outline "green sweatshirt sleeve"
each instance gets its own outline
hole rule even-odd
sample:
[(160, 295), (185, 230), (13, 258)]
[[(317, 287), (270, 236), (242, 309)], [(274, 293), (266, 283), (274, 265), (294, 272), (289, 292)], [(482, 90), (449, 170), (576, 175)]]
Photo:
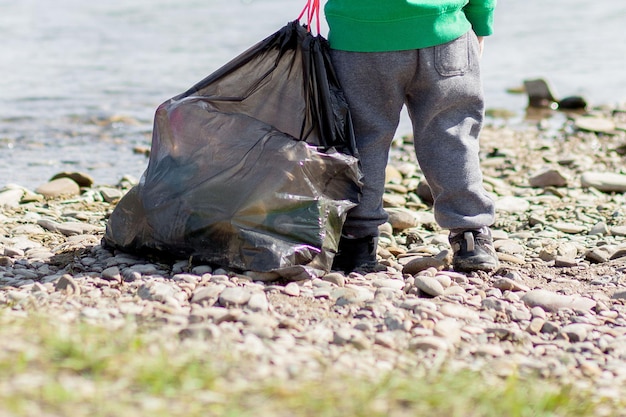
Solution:
[(497, 0), (470, 0), (468, 4), (465, 6), (464, 11), (467, 18), (470, 22), (475, 33), (479, 36), (487, 36), (493, 34), (494, 12)]

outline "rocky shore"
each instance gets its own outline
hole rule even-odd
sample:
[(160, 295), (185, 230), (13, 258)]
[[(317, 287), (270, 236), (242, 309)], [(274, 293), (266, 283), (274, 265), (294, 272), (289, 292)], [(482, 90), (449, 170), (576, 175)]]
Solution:
[(563, 383), (591, 387), (598, 399), (619, 400), (626, 392), (626, 210), (626, 109), (598, 109), (582, 114), (553, 114), (515, 125), (496, 118), (483, 132), (481, 144), (485, 186), (497, 201), (497, 221), (492, 230), (502, 267), (494, 273), (461, 274), (452, 271), (446, 232), (438, 228), (433, 217), (429, 190), (415, 161), (410, 137), (394, 141), (385, 202), (391, 220), (381, 228), (379, 256), (387, 271), (362, 275), (330, 273), (318, 279), (295, 282), (262, 282), (254, 272), (238, 273), (209, 265), (191, 265), (187, 259), (172, 263), (112, 252), (100, 245), (107, 218), (121, 197), (137, 180), (125, 177), (116, 186), (99, 186), (86, 174), (64, 173), (33, 191), (11, 184), (0, 190), (0, 316), (17, 317), (43, 311), (50, 320), (71, 323), (85, 321), (110, 326), (122, 326), (130, 320), (152, 326), (164, 336), (197, 341), (230, 351), (243, 365), (232, 374), (250, 383), (257, 378), (315, 375), (325, 364), (373, 377), (391, 368), (424, 369), (448, 368), (480, 370), (491, 376), (538, 375)]

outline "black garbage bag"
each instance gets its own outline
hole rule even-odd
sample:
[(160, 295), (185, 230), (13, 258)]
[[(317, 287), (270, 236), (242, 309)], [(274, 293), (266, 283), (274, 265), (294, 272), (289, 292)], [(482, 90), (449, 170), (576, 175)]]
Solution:
[(242, 270), (271, 271), (290, 276), (304, 272), (314, 276), (330, 269), (347, 211), (357, 204), (360, 194), (360, 175), (349, 111), (331, 65), (326, 39), (310, 34), (298, 21), (294, 21), (240, 55), (184, 93), (165, 102), (156, 111), (149, 164), (139, 183), (124, 196), (110, 216), (103, 241), (107, 245), (128, 252), (166, 254)]

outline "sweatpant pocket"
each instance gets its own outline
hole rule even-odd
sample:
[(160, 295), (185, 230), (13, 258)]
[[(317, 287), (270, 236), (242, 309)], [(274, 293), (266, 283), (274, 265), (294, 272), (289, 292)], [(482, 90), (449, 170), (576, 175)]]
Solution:
[(452, 41), (441, 45), (435, 46), (435, 68), (440, 75), (445, 77), (463, 75), (468, 69), (470, 65), (470, 47), (469, 43), (470, 39), (470, 34), (469, 32)]

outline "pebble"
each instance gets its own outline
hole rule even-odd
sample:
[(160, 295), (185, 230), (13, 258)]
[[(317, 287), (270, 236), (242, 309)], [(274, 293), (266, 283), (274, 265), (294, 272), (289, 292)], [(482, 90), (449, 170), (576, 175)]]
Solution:
[(561, 309), (567, 308), (577, 310), (589, 310), (596, 306), (596, 301), (586, 297), (561, 295), (547, 290), (537, 289), (527, 293), (522, 297), (522, 301), (530, 307), (540, 307), (547, 311), (555, 312)]
[(251, 296), (250, 291), (242, 287), (226, 287), (220, 292), (219, 299), (219, 304), (225, 307), (236, 306), (241, 306), (246, 304), (250, 300)]
[(626, 192), (626, 175), (617, 173), (607, 172), (586, 172), (581, 175), (581, 186), (584, 188), (590, 188), (592, 187), (600, 191), (607, 192)]
[(40, 194), (47, 198), (57, 198), (69, 196), (75, 196), (79, 195), (80, 191), (80, 187), (76, 182), (69, 178), (64, 177), (62, 178), (54, 179), (38, 187), (35, 191)]
[(445, 291), (444, 288), (438, 280), (429, 276), (421, 275), (416, 275), (415, 278), (415, 286), (425, 293), (431, 296), (435, 297), (443, 295)]

